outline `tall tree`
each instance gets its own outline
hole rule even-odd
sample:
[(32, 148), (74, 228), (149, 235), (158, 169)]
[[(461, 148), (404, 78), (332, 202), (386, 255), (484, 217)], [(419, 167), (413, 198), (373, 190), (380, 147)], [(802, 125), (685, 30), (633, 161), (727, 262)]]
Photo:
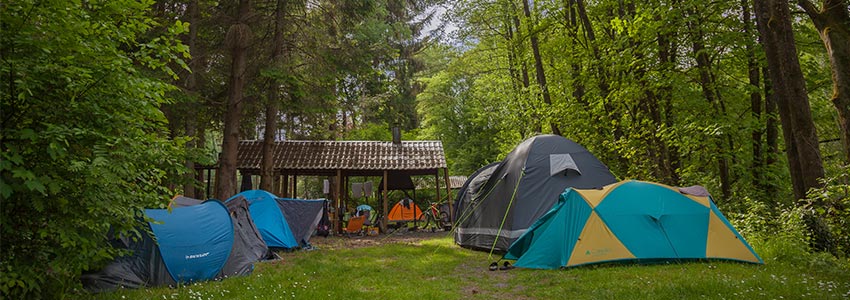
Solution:
[(750, 4), (748, 0), (741, 0), (742, 18), (742, 30), (749, 38), (744, 41), (747, 63), (748, 82), (751, 90), (749, 94), (750, 100), (751, 114), (757, 125), (752, 127), (752, 145), (753, 149), (752, 178), (754, 185), (764, 187), (765, 185), (765, 164), (764, 143), (763, 139), (764, 133), (764, 127), (760, 126), (763, 118), (763, 103), (760, 91), (760, 69), (755, 54), (755, 36), (752, 31), (753, 20), (751, 14)]
[(754, 2), (757, 23), (765, 53), (772, 87), (772, 94), (778, 106), (784, 135), (788, 150), (787, 152), (795, 198), (800, 199), (806, 198), (806, 192), (811, 188), (820, 186), (819, 179), (823, 178), (824, 173), (817, 135), (814, 125), (804, 79), (797, 56), (796, 46), (792, 29), (790, 12), (787, 1), (775, 0), (759, 0)]
[[(805, 83), (797, 55), (791, 23), (790, 9), (787, 1), (779, 0), (755, 0), (755, 9), (758, 27), (766, 56), (772, 91), (778, 107), (787, 149), (787, 153), (795, 199), (805, 199), (809, 190), (823, 186), (820, 180), (824, 177), (824, 169), (822, 163), (817, 135), (813, 121)], [(814, 236), (814, 246), (819, 250), (832, 250), (830, 233), (816, 217), (808, 216), (807, 225)], [(816, 207), (823, 203), (814, 203)]]
[[(200, 26), (199, 5), (199, 0), (190, 0), (187, 7), (187, 19), (190, 25), (185, 44), (189, 47), (189, 51), (193, 58), (189, 61), (189, 66), (190, 72), (185, 77), (184, 88), (186, 93), (191, 97), (196, 96), (198, 91), (198, 83), (197, 74), (201, 69), (199, 64), (200, 60), (193, 57), (198, 56), (198, 27)], [(200, 198), (196, 196), (194, 176), (193, 172), (188, 172), (186, 182), (184, 185), (183, 192), (187, 197)], [(185, 122), (185, 132), (186, 136), (193, 138), (197, 136), (197, 122), (191, 118), (187, 118)], [(190, 159), (186, 161), (185, 165), (187, 169), (194, 170), (195, 166), (194, 161)], [(198, 146), (198, 141), (192, 140), (186, 144), (187, 149), (192, 149)], [(197, 107), (195, 99), (190, 99), (190, 112), (194, 112)]]
[[(539, 87), (540, 88), (545, 109), (544, 111), (552, 111), (552, 102), (551, 97), (547, 83), (543, 62), (543, 58), (541, 56), (538, 36), (537, 31), (537, 23), (536, 18), (532, 18), (529, 0), (522, 0), (523, 4), (523, 12), (527, 22), (527, 27), (533, 56), (537, 82)], [(549, 121), (550, 129), (554, 135), (561, 135), (561, 132), (556, 123)], [(550, 119), (550, 117), (546, 117), (545, 119)]]
[[(699, 76), (699, 82), (703, 96), (708, 103), (713, 107), (715, 117), (720, 118), (726, 115), (726, 106), (717, 85), (713, 63), (709, 56), (709, 52), (706, 48), (702, 20), (704, 14), (698, 12), (696, 7), (687, 9), (689, 15), (687, 24), (690, 34), (692, 49), (692, 54), (697, 64), (697, 69)], [(731, 189), (732, 175), (730, 169), (729, 156), (728, 152), (732, 151), (731, 138), (728, 133), (724, 133), (715, 139), (716, 146), (715, 150), (717, 154), (716, 158), (721, 185), (721, 196), (723, 200), (727, 200), (731, 198)]]
[(228, 30), (225, 43), (231, 54), (230, 78), (228, 84), (228, 96), (224, 121), (224, 130), (221, 156), (219, 160), (219, 166), (216, 176), (216, 189), (215, 196), (221, 199), (227, 199), (236, 193), (236, 169), (240, 122), (242, 118), (243, 100), (243, 92), (246, 82), (247, 54), (251, 40), (252, 34), (248, 21), (251, 9), (250, 0), (240, 0), (238, 5), (236, 21)]
[(841, 138), (844, 149), (843, 159), (845, 164), (850, 164), (850, 3), (845, 0), (823, 0), (820, 9), (809, 0), (798, 0), (797, 2), (804, 10), (812, 20), (825, 47), (829, 58), (832, 75), (833, 87), (832, 102), (838, 113)]
[[(275, 179), (274, 172), (274, 157), (275, 139), (277, 130), (278, 110), (280, 103), (281, 84), (280, 75), (275, 75), (270, 78), (269, 83), (268, 94), (265, 106), (265, 123), (263, 139), (260, 184), (260, 189), (269, 191), (273, 191)], [(272, 68), (276, 69), (276, 73), (282, 72), (284, 56), (284, 34), (285, 16), (288, 0), (277, 0), (274, 16), (274, 33), (271, 60)]]

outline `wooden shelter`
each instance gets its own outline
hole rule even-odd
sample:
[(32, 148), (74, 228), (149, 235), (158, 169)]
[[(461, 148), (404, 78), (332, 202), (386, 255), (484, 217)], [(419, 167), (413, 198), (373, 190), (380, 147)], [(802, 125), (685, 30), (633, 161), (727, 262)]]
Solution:
[[(441, 141), (400, 141), (396, 142), (370, 141), (299, 141), (289, 140), (276, 142), (274, 152), (274, 171), (279, 180), (275, 193), (285, 197), (295, 194), (297, 176), (329, 176), (334, 179), (330, 193), (336, 213), (342, 210), (342, 200), (347, 194), (348, 178), (354, 176), (371, 176), (382, 177), (382, 186), (377, 187), (381, 191), (382, 213), (382, 230), (386, 230), (388, 205), (387, 186), (388, 179), (394, 176), (411, 176), (434, 175), (437, 196), (440, 200), (441, 185), (450, 198), (450, 184), (444, 152)], [(237, 168), (244, 175), (259, 175), (262, 158), (262, 140), (244, 140), (239, 142)], [(333, 219), (335, 229), (339, 231), (338, 216)], [(444, 184), (440, 183), (440, 170), (443, 174)]]

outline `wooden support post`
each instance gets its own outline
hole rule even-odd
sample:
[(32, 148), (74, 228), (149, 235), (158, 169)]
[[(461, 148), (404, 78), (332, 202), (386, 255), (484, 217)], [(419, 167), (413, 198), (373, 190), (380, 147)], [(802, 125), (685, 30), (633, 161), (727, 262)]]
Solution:
[(341, 193), (342, 177), (341, 170), (337, 170), (334, 186), (334, 198), (336, 210), (336, 214), (334, 218), (334, 228), (338, 233), (342, 233), (341, 225), (339, 221), (343, 215), (344, 212), (341, 209)]
[(388, 191), (387, 193), (388, 185), (387, 183), (388, 179), (388, 173), (385, 169), (383, 172), (383, 177), (382, 196), (382, 213), (381, 232), (386, 232), (388, 223)]
[(284, 197), (288, 197), (289, 187), (289, 174), (284, 174), (282, 182), (282, 190), (280, 196), (286, 198)]
[(297, 185), (298, 181), (297, 180), (297, 175), (293, 175), (292, 186), (292, 194), (290, 198), (297, 198), (298, 196), (297, 189)]
[(435, 202), (439, 202), (441, 199), (440, 189), (439, 174), (439, 170), (436, 170), (434, 176), (435, 174)]
[(453, 228), (454, 226), (454, 213), (452, 197), (451, 190), (451, 185), (448, 170), (447, 168), (443, 168), (445, 181), (446, 185), (447, 199), (449, 211), (448, 213), (449, 217), (449, 219), (452, 223)]
[(349, 192), (350, 188), (349, 187), (349, 179), (347, 176), (343, 176), (343, 187), (342, 185), (343, 194), (342, 198), (344, 199), (344, 205), (347, 209), (349, 207), (351, 200), (350, 202)]
[(211, 185), (213, 180), (212, 173), (212, 169), (207, 169), (206, 185), (205, 196), (206, 199), (212, 198), (211, 195)]
[(276, 195), (282, 195), (281, 190), (281, 175), (276, 173), (274, 176), (274, 180), (273, 189), (272, 193), (273, 193)]

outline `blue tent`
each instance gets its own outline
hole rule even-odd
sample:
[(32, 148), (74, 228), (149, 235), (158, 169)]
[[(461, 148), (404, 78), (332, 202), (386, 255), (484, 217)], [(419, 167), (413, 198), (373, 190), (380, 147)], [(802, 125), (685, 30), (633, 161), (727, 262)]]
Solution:
[(248, 190), (240, 193), (227, 200), (235, 199), (240, 196), (245, 197), (249, 204), (249, 210), (252, 218), (263, 239), (269, 248), (294, 248), (299, 246), (285, 217), (275, 195), (263, 190)]
[(152, 231), (157, 239), (162, 257), (172, 277), (179, 282), (188, 282), (212, 279), (223, 267), (230, 253), (234, 240), (232, 224), (227, 208), (218, 201), (211, 201), (206, 205), (200, 205), (173, 209), (171, 213), (163, 209), (146, 209), (145, 214), (153, 220), (150, 224)]
[(110, 290), (120, 287), (136, 288), (146, 286), (174, 285), (178, 283), (184, 283), (224, 278), (229, 276), (249, 274), (252, 270), (253, 259), (246, 259), (250, 254), (241, 239), (236, 239), (233, 224), (227, 207), (219, 201), (207, 201), (196, 205), (167, 209), (148, 209), (144, 211), (149, 220), (148, 225), (153, 236), (143, 234), (142, 239), (120, 238), (113, 241), (117, 247), (129, 250), (130, 254), (116, 259), (99, 272), (82, 275), (83, 285), (94, 291)]

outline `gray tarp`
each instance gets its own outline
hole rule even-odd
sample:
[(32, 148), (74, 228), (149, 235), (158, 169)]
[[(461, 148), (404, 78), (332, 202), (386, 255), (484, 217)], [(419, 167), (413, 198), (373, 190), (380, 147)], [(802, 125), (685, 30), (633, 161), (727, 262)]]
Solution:
[(319, 222), (322, 216), (322, 211), (325, 200), (308, 200), (300, 199), (278, 198), (277, 203), (281, 210), (289, 226), (292, 233), (299, 245), (303, 247), (309, 245), (309, 241)]

